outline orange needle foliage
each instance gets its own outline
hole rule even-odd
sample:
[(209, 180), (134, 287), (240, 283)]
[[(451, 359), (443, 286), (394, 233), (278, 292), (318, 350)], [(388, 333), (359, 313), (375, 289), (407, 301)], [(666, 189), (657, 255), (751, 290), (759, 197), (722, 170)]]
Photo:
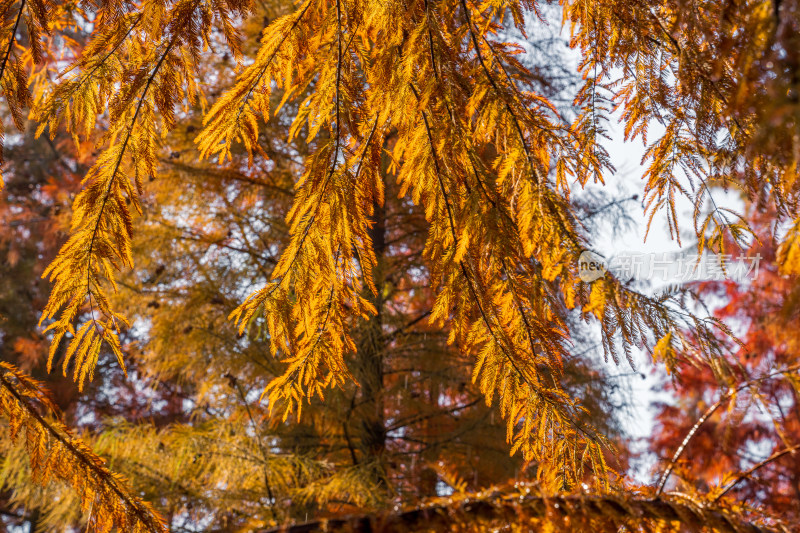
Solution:
[[(609, 487), (608, 440), (587, 421), (581, 400), (561, 385), (573, 331), (567, 318), (574, 313), (599, 325), (604, 353), (618, 363), (620, 351), (633, 365), (632, 349), (646, 349), (671, 372), (685, 363), (708, 368), (717, 383), (730, 383), (737, 375), (721, 340), (731, 333), (721, 320), (696, 316), (683, 289), (650, 298), (609, 275), (588, 284), (579, 278), (576, 261), (584, 250), (597, 249), (570, 199), (573, 188), (608, 181), (614, 170), (601, 143), (604, 119), (619, 109), (627, 137), (646, 141), (645, 200), (651, 218), (663, 212), (673, 233), (679, 237), (678, 196), (691, 200), (699, 250), (722, 252), (730, 242), (744, 242), (750, 229), (744, 216), (718, 207), (710, 196), (711, 187), (720, 185), (775, 206), (777, 221), (795, 220), (798, 161), (798, 2), (787, 0), (776, 10), (770, 1), (674, 0), (653, 3), (628, 0), (564, 0), (561, 5), (584, 80), (574, 103), (579, 112), (575, 121), (565, 120), (554, 103), (530, 88), (531, 74), (519, 59), (520, 48), (504, 37), (511, 27), (524, 34), (526, 17), (538, 17), (539, 4), (532, 0), (303, 0), (264, 27), (256, 54), (244, 54), (237, 26), (255, 10), (250, 0), (92, 0), (78, 6), (45, 0), (0, 2), (2, 42), (7, 44), (0, 66), (1, 93), (18, 128), (27, 108), (41, 135), (64, 128), (79, 142), (91, 139), (100, 150), (74, 200), (70, 236), (44, 274), (54, 285), (39, 322), (52, 335), (48, 366), (60, 356), (64, 374), (70, 369), (80, 389), (91, 380), (103, 350), (110, 350), (125, 369), (121, 335), (130, 324), (113, 303), (120, 271), (134, 267), (133, 240), (137, 216), (144, 214), (145, 183), (159, 174), (159, 145), (196, 106), (203, 110), (203, 125), (195, 138), (195, 158), (227, 163), (243, 148), (250, 166), (266, 161), (265, 124), (276, 120), (288, 125), (287, 141), (307, 145), (286, 220), (290, 237), (267, 279), (229, 315), (241, 334), (263, 319), (272, 355), (283, 362), (282, 371), (262, 390), (270, 411), (299, 419), (304, 405), (358, 379), (346, 361), (358, 351), (355, 330), (378, 314), (374, 230), (377, 211), (385, 206), (386, 175), (397, 183), (396, 195), (423, 210), (428, 238), (419, 246), (427, 281), (435, 295), (427, 323), (448, 332), (448, 342), (473, 359), (472, 378), (488, 404), (498, 404), (511, 452), (539, 464), (538, 475), (573, 488), (590, 474), (600, 488)], [(88, 45), (76, 57), (61, 62), (58, 77), (44, 75), (43, 52), (63, 45), (48, 37), (90, 20), (93, 27)], [(201, 72), (210, 46), (225, 46), (237, 65), (236, 78), (219, 94)], [(664, 134), (648, 139), (648, 126), (658, 122)]]

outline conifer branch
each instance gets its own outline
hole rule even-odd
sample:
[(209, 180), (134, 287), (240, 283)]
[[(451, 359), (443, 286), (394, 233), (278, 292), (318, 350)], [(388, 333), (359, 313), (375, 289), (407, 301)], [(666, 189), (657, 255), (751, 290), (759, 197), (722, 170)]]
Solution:
[(541, 180), (535, 167), (531, 153), (516, 114), (505, 97), (505, 93), (501, 91), (486, 64), (483, 57), (478, 40), (474, 32), (469, 9), (465, 0), (460, 0), (465, 16), (467, 23), (467, 28), (479, 61), (487, 79), (498, 96), (502, 99), (507, 110), (513, 121), (522, 146), (526, 154), (531, 171), (534, 183), (539, 185)]
[[(0, 81), (1, 83), (6, 72), (6, 67), (13, 48), (19, 23), (24, 9), (26, 0), (21, 0), (20, 6), (12, 29), (0, 68)], [(20, 102), (15, 102), (13, 97), (9, 94), (4, 94), (9, 110), (16, 125), (21, 128), (19, 120), (19, 108)], [(4, 149), (3, 140), (4, 135), (2, 125), (0, 123), (0, 191), (4, 186), (4, 182), (2, 174), (2, 166), (4, 162), (3, 149)], [(17, 91), (21, 90), (25, 91), (25, 100), (28, 100), (28, 87), (17, 87)]]
[[(501, 267), (506, 276), (507, 281), (512, 294), (515, 305), (523, 322), (530, 347), (532, 356), (534, 360), (537, 358), (537, 354), (533, 337), (532, 328), (527, 316), (523, 308), (521, 299), (517, 293), (514, 283), (514, 279), (508, 271), (505, 258), (501, 259)], [(560, 387), (550, 371), (549, 376), (555, 389)], [(551, 366), (551, 361), (547, 358), (548, 366)]]
[[(87, 278), (87, 288), (89, 292), (90, 302), (92, 293), (90, 284), (91, 266), (95, 241), (101, 225), (101, 220), (115, 180), (137, 121), (138, 117), (146, 98), (147, 93), (158, 71), (171, 48), (177, 38), (178, 34), (176, 34), (166, 48), (156, 64), (147, 81), (138, 102), (129, 127), (127, 131), (118, 156), (104, 191), (103, 198), (97, 211), (96, 216), (96, 221), (92, 229), (88, 249)], [(95, 316), (92, 312), (92, 320)]]
[[(326, 176), (314, 213), (311, 217), (305, 228), (292, 259), (290, 262), (286, 272), (290, 272), (303, 247), (306, 239), (319, 211), (329, 183), (335, 172), (338, 160), (341, 140), (340, 119), (340, 90), (342, 62), (342, 56), (340, 0), (336, 0), (337, 24), (337, 59), (336, 74), (335, 97), (335, 114), (336, 118), (335, 127), (335, 148), (331, 163), (330, 169)], [(299, 16), (296, 22), (299, 22), (305, 11), (305, 9)], [(372, 133), (377, 125), (377, 117), (375, 124), (369, 138), (371, 139)], [(280, 283), (289, 278), (288, 276), (283, 276)], [(369, 140), (365, 146), (364, 152), (365, 154), (369, 144)], [(270, 292), (270, 294), (279, 287), (275, 286)], [(309, 1), (306, 10), (310, 5), (312, 1)]]
[(484, 60), (480, 45), (474, 32), (469, 9), (465, 0), (460, 0), (466, 18), (468, 31), (481, 66), (490, 84), (498, 96), (502, 99), (507, 111), (511, 117), (521, 144), (527, 157), (527, 162), (535, 185), (545, 187), (544, 201), (551, 215), (561, 229), (564, 235), (578, 252), (581, 248), (580, 239), (567, 226), (562, 218), (562, 214), (549, 195), (549, 189), (544, 181), (540, 176), (518, 118), (505, 95), (500, 89)]
[[(137, 497), (130, 494), (130, 488), (124, 487), (122, 479), (107, 470), (102, 459), (94, 455), (88, 447), (70, 433), (68, 429), (57, 421), (49, 422), (31, 405), (26, 397), (37, 398), (42, 406), (49, 410), (53, 410), (41, 385), (26, 376), (7, 363), (0, 365), (0, 384), (13, 400), (13, 404), (0, 396), (0, 406), (11, 419), (13, 437), (21, 426), (26, 427), (27, 437), (26, 444), (31, 455), (31, 466), (35, 476), (40, 476), (43, 483), (54, 477), (67, 482), (76, 490), (82, 493), (85, 505), (86, 498), (103, 506), (104, 515), (95, 514), (95, 524), (109, 523), (138, 532), (162, 533), (168, 531), (162, 518)], [(104, 488), (108, 490), (135, 516), (136, 523), (132, 524), (126, 513), (120, 514), (102, 492)], [(71, 462), (76, 462), (97, 478), (99, 487), (92, 487), (92, 482), (76, 473), (74, 465), (64, 466), (65, 452)], [(10, 374), (29, 391), (23, 396), (9, 379)], [(58, 443), (48, 443), (43, 431)], [(44, 449), (50, 449), (46, 459), (40, 456)], [(63, 447), (64, 452), (58, 451), (58, 446)]]
[[(518, 232), (517, 225), (508, 213), (498, 205), (488, 192), (475, 166), (474, 155), (470, 150), (469, 154), (473, 173), (481, 191), (493, 207), (509, 222), (512, 234)], [(464, 10), (468, 25), (468, 30), (472, 38), (473, 44), (481, 64), (487, 77), (498, 96), (503, 97), (503, 93), (499, 89), (485, 64), (475, 36), (472, 30), (472, 23), (470, 19), (469, 11), (465, 2), (461, 0), (462, 7)], [(430, 126), (428, 123), (427, 117), (423, 110), (423, 117), (436, 168), (440, 188), (444, 196), (450, 219), (452, 232), (457, 246), (457, 240), (452, 221), (452, 216), (447, 199), (447, 195), (444, 189), (438, 164), (438, 160), (433, 146)], [(514, 288), (512, 278), (508, 277), (514, 299), (526, 329), (526, 333), (530, 342), (531, 354), (536, 358), (536, 353), (532, 336), (531, 327)], [(504, 100), (505, 106), (514, 121), (521, 142), (530, 162), (531, 155), (516, 115), (511, 108), (508, 102)], [(428, 24), (428, 35), (430, 59), (437, 81), (441, 84), (441, 81), (435, 58), (432, 33)], [(459, 127), (460, 123), (456, 118), (454, 113), (447, 99), (445, 98), (445, 103), (452, 122)], [(538, 182), (538, 178), (535, 167), (531, 167), (536, 182)], [(420, 99), (415, 89), (412, 84), (412, 89), (418, 101)], [(487, 322), (487, 327), (489, 327), (493, 337), (497, 340), (491, 327)], [(428, 2), (425, 1), (426, 13), (428, 9)], [(505, 258), (502, 262), (505, 269)], [(466, 137), (462, 133), (462, 136), (466, 142)], [(468, 278), (471, 290), (473, 289)], [(556, 385), (555, 380), (553, 380), (554, 385)], [(482, 307), (481, 311), (483, 315)]]
[[(459, 264), (460, 270), (481, 317), (494, 342), (516, 373), (529, 388), (533, 392), (541, 399), (555, 408), (563, 407), (552, 399), (547, 393), (533, 383), (530, 378), (521, 368), (513, 356), (509, 354), (504, 344), (500, 342), (493, 325), (484, 309), (482, 302), (464, 261), (460, 259)], [(447, 211), (450, 231), (454, 240), (453, 248), (458, 248), (458, 238), (448, 195), (442, 179), (442, 174), (438, 162), (438, 156), (434, 144), (431, 130), (425, 110), (420, 110), (426, 130), (429, 147), (431, 151), (438, 183)], [(570, 416), (567, 416), (568, 423), (591, 441), (595, 443), (599, 442), (598, 436), (587, 430), (579, 423)], [(419, 103), (420, 98), (416, 88), (411, 84), (411, 89)], [(509, 412), (507, 416), (513, 416)]]
[[(264, 299), (268, 299), (277, 290), (282, 286), (285, 281), (290, 279), (290, 273), (302, 251), (306, 240), (316, 219), (322, 204), (322, 198), (326, 195), (327, 188), (336, 166), (336, 156), (332, 162), (330, 171), (327, 175), (322, 187), (322, 193), (319, 195), (320, 199), (316, 204), (314, 213), (304, 227), (303, 234), (295, 247), (295, 251), (284, 270), (285, 274), (278, 280), (279, 282), (269, 289)], [(360, 173), (363, 165), (363, 161), (378, 125), (378, 118), (377, 115), (366, 141), (355, 176), (356, 181)], [(238, 309), (230, 313), (229, 318), (241, 319), (241, 311)], [(244, 321), (240, 325), (240, 331), (243, 331)]]
[[(697, 62), (689, 58), (689, 54), (684, 49), (673, 35), (665, 26), (657, 14), (648, 6), (641, 7), (646, 10), (648, 14), (666, 37), (676, 51), (679, 58), (688, 58), (692, 65), (711, 86), (725, 105), (729, 107), (728, 100), (716, 83)], [(740, 124), (735, 116), (731, 116), (733, 121), (740, 133), (746, 133)]]
[(426, 420), (444, 415), (448, 415), (466, 409), (473, 407), (481, 401), (481, 396), (464, 404), (459, 404), (443, 411), (438, 411), (427, 413), (417, 413), (409, 417), (398, 420), (390, 426), (385, 429), (387, 433), (422, 422)]
[[(442, 173), (439, 166), (438, 159), (426, 111), (421, 110), (424, 124), (437, 178), (438, 185), (444, 201), (448, 217), (449, 226), (454, 242), (453, 247), (458, 249), (458, 236), (456, 232), (454, 220), (449, 198), (442, 179)], [(533, 390), (537, 390), (522, 371), (521, 371), (516, 362), (505, 350), (505, 348), (494, 333), (494, 329), (482, 307), (481, 301), (473, 286), (471, 277), (462, 259), (459, 263), (460, 270), (467, 284), (483, 320), (496, 344), (509, 361), (517, 373), (528, 385)], [(421, 100), (415, 87), (411, 85), (412, 92), (419, 102)]]
[[(104, 57), (103, 56), (91, 70), (82, 75), (82, 77), (68, 93), (61, 98), (64, 99), (70, 98), (77, 90), (81, 88), (83, 84), (92, 79), (92, 77), (97, 70), (104, 65), (107, 60), (118, 50), (127, 39), (139, 23), (143, 15), (143, 12), (139, 12), (135, 19), (126, 32)], [(52, 130), (51, 135), (56, 134)]]
[[(300, 22), (311, 5), (313, 4), (314, 0), (306, 0), (305, 5), (298, 13), (289, 30), (285, 32), (284, 36), (280, 41), (264, 64), (249, 90), (243, 99), (239, 107), (234, 123), (238, 123), (245, 108), (249, 103), (254, 91), (271, 65), (273, 60), (280, 50), (284, 42), (293, 32)], [(203, 121), (207, 122), (208, 118)]]
[(6, 66), (14, 44), (19, 23), (25, 6), (26, 0), (21, 0), (20, 6), (11, 33), (3, 60), (0, 66), (0, 81), (5, 73)]
[[(313, 345), (311, 347), (308, 352), (309, 356), (312, 355), (321, 341), (330, 318), (331, 311), (334, 301), (334, 297), (336, 286), (336, 282), (331, 284), (330, 292), (327, 300), (326, 311), (322, 322), (316, 333), (316, 338)], [(338, 265), (340, 254), (340, 248), (337, 248), (335, 253), (333, 262), (334, 268)], [(295, 372), (299, 372), (298, 368)]]

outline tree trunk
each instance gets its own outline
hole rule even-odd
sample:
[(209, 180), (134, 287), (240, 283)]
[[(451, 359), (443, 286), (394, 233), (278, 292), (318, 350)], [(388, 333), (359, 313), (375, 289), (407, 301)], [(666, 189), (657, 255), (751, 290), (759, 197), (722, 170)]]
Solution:
[(386, 446), (386, 422), (383, 399), (384, 385), (384, 359), (386, 355), (386, 342), (383, 335), (384, 313), (384, 292), (386, 284), (386, 211), (384, 206), (374, 203), (373, 225), (370, 234), (377, 263), (373, 273), (376, 290), (376, 295), (370, 292), (367, 296), (377, 311), (376, 315), (364, 324), (357, 348), (355, 371), (360, 387), (360, 393), (357, 399), (359, 419), (357, 423), (358, 447), (365, 462), (375, 463), (376, 467), (375, 473), (379, 486), (385, 483), (385, 469), (381, 462)]

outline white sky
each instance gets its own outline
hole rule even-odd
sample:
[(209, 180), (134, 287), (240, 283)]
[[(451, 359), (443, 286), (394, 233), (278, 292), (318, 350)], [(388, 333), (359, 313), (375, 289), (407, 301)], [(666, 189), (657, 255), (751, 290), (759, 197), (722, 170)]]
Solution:
[[(602, 240), (610, 244), (610, 249), (601, 251), (608, 256), (621, 252), (637, 252), (654, 253), (671, 252), (679, 250), (677, 242), (671, 239), (664, 218), (657, 215), (645, 242), (647, 219), (640, 201), (644, 198), (644, 183), (641, 178), (644, 172), (641, 162), (645, 149), (640, 140), (624, 142), (623, 126), (612, 121), (607, 126), (612, 139), (604, 143), (609, 153), (612, 162), (618, 173), (606, 182), (608, 187), (612, 189), (619, 187), (628, 195), (638, 194), (639, 202), (627, 203), (629, 215), (634, 221), (628, 230)], [(626, 399), (631, 405), (631, 416), (626, 420), (625, 429), (632, 438), (640, 438), (650, 435), (654, 426), (654, 413), (651, 402), (670, 398), (667, 393), (659, 394), (654, 390), (659, 380), (654, 372), (650, 356), (646, 353), (636, 350), (635, 360), (638, 371), (646, 378), (633, 377), (628, 380), (632, 395)], [(653, 481), (652, 470), (655, 465), (651, 462), (646, 462), (635, 466), (631, 474), (637, 482), (646, 483)], [(627, 363), (622, 361), (619, 368), (621, 372), (627, 370)], [(656, 139), (654, 130), (651, 134), (651, 139)]]

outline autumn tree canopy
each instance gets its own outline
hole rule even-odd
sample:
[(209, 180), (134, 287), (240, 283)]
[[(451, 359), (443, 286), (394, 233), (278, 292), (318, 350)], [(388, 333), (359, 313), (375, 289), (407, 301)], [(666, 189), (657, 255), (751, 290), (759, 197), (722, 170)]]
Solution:
[[(565, 0), (558, 5), (535, 1), (371, 0), (142, 0), (0, 1), (0, 86), (8, 130), (5, 137), (0, 344), (0, 405), (6, 437), (0, 443), (3, 525), (30, 524), (30, 531), (263, 531), (282, 526), (312, 530), (329, 524), (356, 530), (441, 530), (442, 521), (467, 531), (503, 526), (610, 530), (780, 530), (799, 520), (796, 464), (799, 369), (792, 329), (800, 237), (796, 181), (800, 156), (800, 6), (796, 0), (700, 1)], [(609, 121), (620, 119), (626, 140), (647, 145), (641, 177), (649, 232), (666, 231), (719, 258), (768, 246), (769, 280), (747, 285), (681, 285), (653, 295), (609, 273), (591, 282), (580, 277), (579, 259), (586, 250), (603, 255), (597, 224), (624, 214), (625, 199), (604, 191), (619, 178), (604, 143)], [(661, 479), (640, 487), (625, 473), (632, 453), (620, 422), (618, 372), (634, 366), (637, 351), (648, 353), (679, 394), (675, 406), (664, 406), (651, 447), (661, 458)], [(755, 427), (769, 453), (761, 458), (739, 438), (725, 456), (694, 466), (681, 459), (703, 456), (706, 423), (726, 402), (731, 436)], [(741, 398), (775, 416), (771, 425), (734, 408)], [(718, 190), (735, 191), (745, 208), (739, 212), (714, 200)], [(772, 490), (747, 484), (766, 470), (781, 480)], [(779, 292), (758, 300), (764, 310), (742, 302), (746, 291)], [(552, 44), (559, 30), (569, 37), (570, 53)], [(742, 338), (741, 306), (751, 314)], [(692, 397), (688, 384), (703, 384)]]

